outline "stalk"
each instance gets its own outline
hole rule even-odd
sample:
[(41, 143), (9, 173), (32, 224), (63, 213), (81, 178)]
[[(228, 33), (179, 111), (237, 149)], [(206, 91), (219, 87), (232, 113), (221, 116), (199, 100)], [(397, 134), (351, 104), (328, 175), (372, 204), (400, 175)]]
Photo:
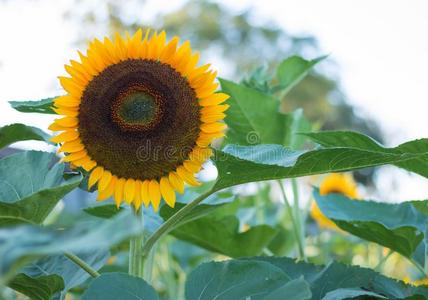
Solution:
[(85, 271), (90, 275), (95, 278), (101, 275), (94, 269), (77, 256), (74, 254), (70, 252), (64, 252), (64, 255), (70, 260), (78, 266)]
[[(143, 276), (143, 262), (142, 247), (144, 240), (144, 229), (140, 234), (131, 238), (130, 242), (129, 253), (129, 273), (130, 275), (142, 278)], [(137, 211), (134, 210), (135, 216), (139, 222), (143, 223), (142, 209), (141, 208)]]

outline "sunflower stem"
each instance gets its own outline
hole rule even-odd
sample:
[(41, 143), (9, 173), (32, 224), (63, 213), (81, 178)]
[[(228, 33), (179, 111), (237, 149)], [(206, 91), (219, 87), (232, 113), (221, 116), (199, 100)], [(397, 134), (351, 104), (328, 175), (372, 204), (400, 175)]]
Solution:
[[(144, 240), (144, 229), (139, 235), (135, 236), (130, 240), (129, 255), (129, 273), (130, 275), (142, 278), (143, 276), (143, 263), (144, 259), (142, 253), (142, 247)], [(142, 210), (141, 208), (138, 210), (134, 210), (134, 215), (142, 225), (143, 223), (143, 217)]]
[(279, 184), (282, 196), (283, 197), (286, 208), (286, 210), (292, 223), (293, 231), (294, 234), (297, 242), (297, 247), (299, 258), (305, 260), (305, 256), (302, 238), (299, 232), (298, 225), (295, 216), (293, 215), (293, 211), (291, 206), (289, 202), (284, 188), (281, 180), (277, 180), (278, 184)]
[(101, 275), (94, 269), (89, 265), (77, 256), (74, 254), (70, 252), (64, 252), (64, 255), (70, 260), (78, 266), (85, 271), (90, 275), (95, 278)]
[(207, 192), (201, 195), (192, 201), (187, 204), (168, 219), (149, 237), (143, 246), (142, 253), (143, 257), (145, 258), (149, 255), (151, 250), (158, 240), (164, 235), (168, 233), (175, 228), (176, 225), (188, 214), (201, 202), (205, 199), (212, 194), (218, 190), (212, 189)]

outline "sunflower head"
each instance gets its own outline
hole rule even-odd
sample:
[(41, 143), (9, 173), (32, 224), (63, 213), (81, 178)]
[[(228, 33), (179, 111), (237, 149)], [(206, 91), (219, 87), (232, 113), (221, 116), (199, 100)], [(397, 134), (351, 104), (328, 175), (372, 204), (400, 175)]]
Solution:
[(217, 92), (216, 72), (210, 70), (210, 64), (198, 66), (199, 53), (192, 53), (188, 40), (179, 46), (178, 36), (167, 42), (165, 32), (150, 34), (139, 29), (132, 37), (116, 35), (113, 41), (107, 38), (102, 41), (96, 39), (90, 43), (86, 55), (79, 52), (80, 62), (72, 60), (65, 67), (69, 77), (58, 77), (67, 94), (54, 100), (54, 111), (63, 116), (52, 123), (49, 129), (61, 132), (51, 140), (61, 144), (59, 151), (65, 153), (64, 160), (89, 172), (88, 188), (97, 184), (99, 201), (113, 196), (118, 206), (124, 201), (138, 209), (143, 204), (147, 207), (150, 203), (157, 211), (162, 197), (169, 206), (175, 206), (175, 191), (183, 193), (185, 183), (193, 186), (200, 185), (194, 176), (212, 153), (209, 145), (215, 139), (223, 136), (226, 126), (223, 122), (228, 105), (224, 103), (229, 96)]
[[(351, 175), (338, 173), (334, 173), (327, 176), (323, 181), (320, 186), (320, 194), (325, 195), (333, 193), (337, 193), (342, 194), (352, 199), (356, 199), (358, 196), (357, 186)], [(312, 202), (310, 213), (312, 217), (317, 223), (320, 227), (324, 228), (333, 229), (338, 229), (336, 225), (322, 213), (318, 206), (316, 202)]]

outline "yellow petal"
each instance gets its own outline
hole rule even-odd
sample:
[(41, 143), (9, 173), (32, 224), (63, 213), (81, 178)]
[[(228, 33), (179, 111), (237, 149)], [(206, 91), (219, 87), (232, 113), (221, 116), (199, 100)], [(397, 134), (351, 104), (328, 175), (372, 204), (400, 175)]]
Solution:
[(183, 68), (183, 75), (187, 77), (195, 68), (199, 60), (200, 56), (200, 54), (199, 53), (195, 53), (195, 54), (191, 56), (190, 60), (188, 62)]
[(81, 150), (83, 151), (76, 152), (65, 156), (62, 160), (62, 161), (67, 162), (71, 162), (82, 158), (87, 156), (87, 152), (85, 150)]
[(94, 67), (90, 62), (88, 58), (79, 51), (78, 52), (79, 56), (82, 63), (81, 64), (82, 67), (91, 79), (96, 75), (98, 74), (97, 70)]
[(92, 165), (92, 161), (89, 156), (86, 156), (84, 157), (73, 161), (73, 165), (84, 168), (86, 171), (90, 171), (91, 168), (88, 166)]
[(160, 181), (160, 190), (161, 194), (165, 201), (170, 207), (174, 207), (175, 205), (176, 200), (176, 196), (174, 191), (172, 187), (169, 182), (168, 178), (164, 177), (162, 177)]
[(98, 190), (101, 191), (105, 189), (108, 185), (110, 182), (112, 178), (112, 175), (110, 171), (104, 170), (103, 174), (100, 179), (98, 183)]
[(88, 189), (91, 189), (94, 184), (101, 178), (104, 172), (104, 171), (103, 167), (99, 167), (101, 166), (97, 167), (91, 172), (91, 173), (88, 180)]
[(171, 40), (163, 50), (160, 56), (160, 60), (163, 61), (168, 61), (174, 54), (176, 50), (177, 45), (179, 41), (179, 38), (176, 36), (171, 39)]
[(73, 128), (77, 127), (78, 123), (78, 119), (74, 117), (63, 117), (65, 118), (57, 119), (56, 118), (55, 123), (63, 127), (66, 127)]
[(73, 130), (68, 130), (52, 138), (51, 139), (52, 142), (57, 143), (66, 142), (75, 140), (79, 138), (79, 135), (77, 131)]
[(57, 152), (59, 153), (62, 152), (67, 152), (71, 153), (73, 152), (77, 152), (84, 149), (84, 145), (79, 141), (81, 140), (73, 140), (75, 141), (66, 142), (59, 148)]
[(224, 119), (226, 115), (223, 113), (219, 113), (215, 114), (216, 113), (212, 114), (205, 114), (200, 116), (201, 121), (205, 123), (210, 123), (218, 121)]
[(89, 172), (90, 171), (95, 167), (97, 166), (97, 163), (94, 161), (88, 158), (87, 159), (86, 161), (82, 163), (82, 167), (85, 171)]
[(67, 107), (74, 108), (80, 105), (80, 100), (73, 97), (69, 95), (64, 95), (66, 96), (62, 96), (55, 98), (54, 103), (55, 106)]
[(184, 192), (184, 182), (180, 176), (179, 176), (174, 172), (170, 172), (169, 175), (169, 181), (172, 187), (180, 193), (183, 194)]
[(122, 38), (119, 33), (116, 33), (115, 36), (115, 48), (120, 59), (120, 60), (124, 60), (126, 59), (126, 55), (127, 53), (124, 40)]
[(189, 158), (193, 161), (203, 162), (207, 160), (212, 154), (213, 153), (211, 148), (207, 148), (195, 147), (189, 155)]
[(77, 69), (69, 65), (64, 65), (64, 67), (67, 73), (72, 77), (74, 81), (78, 82), (78, 84), (82, 86), (86, 86), (88, 82), (88, 81), (85, 75), (83, 74)]
[(141, 28), (136, 31), (129, 44), (128, 52), (130, 57), (133, 58), (137, 58), (138, 56), (139, 46), (141, 42), (142, 38), (142, 30)]
[(129, 204), (134, 200), (135, 194), (135, 180), (133, 179), (127, 179), (124, 188), (124, 198), (126, 203)]
[(63, 115), (67, 116), (74, 117), (78, 116), (78, 110), (71, 109), (67, 108), (68, 109), (62, 108), (52, 108), (54, 112), (58, 114), (59, 115)]
[(48, 129), (52, 131), (64, 131), (69, 129), (71, 128), (65, 127), (64, 127), (54, 122), (50, 125), (49, 125)]
[(152, 204), (155, 211), (158, 211), (160, 203), (161, 196), (159, 184), (157, 181), (157, 180), (154, 179), (150, 181), (149, 186), (149, 194), (151, 201)]
[(211, 65), (210, 64), (206, 64), (204, 65), (199, 67), (193, 70), (188, 76), (188, 80), (191, 86), (193, 87), (193, 83), (199, 79), (201, 75), (202, 77), (203, 75), (201, 74), (203, 74), (209, 69)]
[(206, 133), (202, 132), (199, 136), (196, 142), (196, 144), (200, 147), (208, 147), (211, 143), (214, 140), (225, 136), (225, 133), (223, 132), (210, 133)]
[(229, 108), (229, 105), (227, 104), (222, 104), (224, 105), (220, 105), (204, 107), (201, 110), (201, 115), (206, 115), (222, 113), (225, 111)]
[(209, 96), (214, 93), (217, 89), (219, 85), (217, 84), (219, 83), (213, 83), (208, 86), (202, 88), (196, 89), (197, 98), (201, 99)]
[(148, 41), (150, 33), (150, 29), (149, 28), (146, 32), (143, 42), (141, 44), (139, 51), (138, 57), (143, 58), (147, 58), (148, 48)]
[(200, 126), (201, 131), (207, 133), (214, 133), (224, 131), (227, 127), (228, 126), (224, 123), (217, 122), (215, 123), (205, 123)]
[(124, 191), (124, 186), (126, 181), (124, 178), (120, 178), (116, 183), (116, 185), (114, 195), (114, 200), (117, 207), (118, 209), (123, 199)]
[(74, 60), (70, 60), (71, 66), (75, 69), (88, 81), (89, 81), (94, 77), (89, 73), (87, 71), (82, 64)]
[(185, 169), (192, 173), (198, 173), (200, 171), (201, 167), (201, 163), (196, 161), (190, 161), (188, 160), (183, 162), (183, 167), (184, 165)]
[(115, 190), (115, 186), (117, 181), (117, 177), (115, 176), (113, 176), (110, 181), (107, 187), (102, 191), (100, 191), (98, 192), (97, 201), (102, 201), (107, 199), (111, 197), (113, 194)]
[(177, 174), (187, 183), (192, 186), (199, 186), (200, 184), (194, 177), (194, 175), (185, 169), (184, 166), (179, 166), (177, 169)]
[(135, 209), (137, 210), (141, 207), (142, 201), (141, 192), (142, 186), (142, 182), (139, 180), (135, 180), (135, 196), (133, 202)]
[(214, 84), (214, 81), (217, 76), (217, 71), (212, 71), (208, 72), (201, 74), (191, 82), (191, 86), (195, 89), (201, 89), (203, 90)]
[(111, 59), (113, 64), (118, 63), (120, 59), (118, 55), (115, 50), (115, 47), (113, 43), (110, 39), (106, 38), (104, 38), (104, 46), (107, 52)]
[(84, 87), (83, 87), (79, 85), (71, 78), (59, 76), (58, 78), (59, 78), (61, 84), (65, 91), (66, 91), (70, 94), (76, 98), (80, 98), (82, 94)]
[(200, 100), (199, 103), (202, 106), (208, 106), (217, 105), (222, 103), (227, 100), (230, 96), (226, 94), (222, 93), (216, 93)]
[(142, 184), (141, 191), (141, 197), (145, 207), (146, 207), (150, 204), (149, 187), (149, 180), (145, 180)]

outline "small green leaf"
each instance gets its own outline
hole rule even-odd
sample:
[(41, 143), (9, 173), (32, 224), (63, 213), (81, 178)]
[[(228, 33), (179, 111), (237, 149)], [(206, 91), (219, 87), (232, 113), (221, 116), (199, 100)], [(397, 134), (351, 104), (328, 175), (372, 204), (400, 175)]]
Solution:
[(309, 61), (302, 58), (298, 56), (293, 56), (286, 59), (278, 66), (277, 73), (278, 80), (285, 94), (289, 91), (297, 84), (307, 75), (309, 70), (315, 65), (326, 58), (328, 56), (323, 56)]
[(101, 249), (106, 249), (142, 232), (142, 225), (137, 219), (132, 216), (130, 211), (126, 211), (110, 219), (96, 220), (80, 223), (68, 229), (62, 229), (44, 228), (37, 226), (25, 225), (4, 229), (0, 229), (0, 259), (0, 275), (10, 276), (22, 266), (40, 257), (48, 255), (56, 255), (68, 251), (76, 253), (95, 251)]
[[(224, 204), (211, 205), (203, 204), (196, 207), (192, 213), (185, 218), (171, 233), (175, 237), (211, 251), (224, 254), (233, 257), (238, 257), (254, 255), (259, 255), (263, 250), (267, 246), (277, 233), (276, 229), (266, 225), (253, 226), (247, 231), (243, 232), (239, 232), (239, 221), (237, 217), (233, 215), (227, 215), (212, 213), (211, 212), (223, 206)], [(161, 216), (166, 220), (185, 205), (177, 202), (174, 208), (163, 207), (161, 211)]]
[(147, 282), (140, 278), (131, 276), (123, 273), (105, 273), (93, 280), (89, 287), (82, 296), (82, 300), (155, 300), (159, 300), (159, 297), (154, 289)]
[(60, 276), (56, 275), (47, 275), (32, 277), (22, 273), (16, 276), (13, 280), (8, 283), (9, 287), (27, 296), (33, 300), (48, 300), (52, 299), (52, 296), (64, 289), (64, 284), (63, 280)]
[(195, 299), (204, 300), (210, 300), (215, 299), (219, 300), (238, 299), (244, 299), (261, 300), (274, 290), (280, 288), (290, 280), (287, 275), (274, 265), (265, 262), (255, 261), (248, 261), (230, 260), (222, 262), (211, 262), (203, 264), (198, 267), (190, 274), (186, 283), (185, 291), (186, 299), (191, 300)]
[(15, 109), (20, 112), (33, 113), (56, 114), (53, 110), (52, 111), (53, 100), (58, 97), (53, 97), (51, 98), (47, 98), (37, 101), (9, 101), (10, 105)]
[(317, 203), (324, 215), (333, 220), (340, 228), (357, 236), (363, 239), (377, 243), (398, 252), (407, 257), (412, 257), (421, 241), (428, 238), (428, 215), (417, 208), (428, 205), (428, 201), (414, 202), (407, 202), (396, 204), (382, 203), (364, 200), (360, 201), (352, 200), (342, 195), (336, 194), (321, 196), (318, 190), (314, 190), (314, 196)]
[(123, 208), (119, 207), (118, 209), (115, 204), (104, 204), (106, 205), (102, 205), (85, 208), (84, 211), (89, 214), (100, 218), (104, 218), (107, 219), (113, 217), (123, 210)]
[(33, 140), (44, 141), (49, 143), (50, 135), (35, 127), (27, 126), (23, 124), (16, 123), (14, 124), (8, 125), (0, 128), (0, 149), (9, 145), (16, 142), (29, 140)]
[(0, 226), (11, 225), (22, 223), (34, 223), (38, 224), (42, 223), (49, 213), (63, 197), (78, 186), (81, 180), (81, 176), (76, 176), (66, 181), (62, 181), (64, 166), (63, 164), (55, 164), (51, 167), (55, 156), (51, 153), (32, 151), (27, 151), (8, 156), (0, 160)]
[(284, 116), (279, 111), (279, 101), (270, 96), (256, 90), (228, 81), (224, 79), (220, 79), (222, 90), (232, 97), (226, 101), (230, 105), (225, 120), (228, 126), (227, 142), (243, 145), (251, 145), (263, 143), (274, 143), (278, 144), (282, 143), (283, 137)]

